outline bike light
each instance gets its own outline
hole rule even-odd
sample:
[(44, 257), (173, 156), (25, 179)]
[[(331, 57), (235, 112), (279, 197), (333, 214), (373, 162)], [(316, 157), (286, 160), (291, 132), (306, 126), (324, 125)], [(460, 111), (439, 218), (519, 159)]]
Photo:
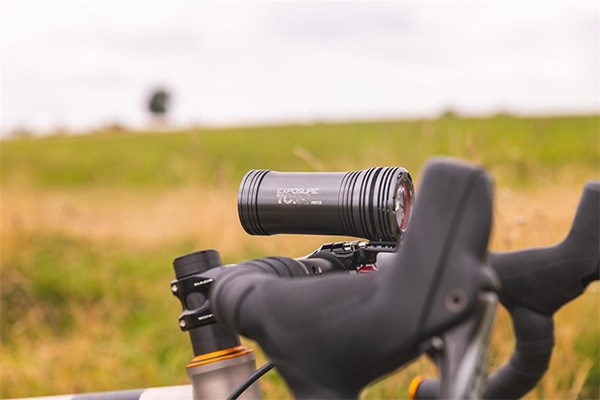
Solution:
[(298, 234), (315, 234), (353, 236), (378, 241), (395, 241), (400, 238), (408, 225), (414, 193), (412, 180), (407, 170), (400, 167), (377, 167), (360, 171), (329, 173), (279, 172), (268, 170), (253, 170), (247, 173), (241, 183), (238, 196), (238, 212), (241, 223), (246, 232), (253, 235), (269, 235), (281, 233)]

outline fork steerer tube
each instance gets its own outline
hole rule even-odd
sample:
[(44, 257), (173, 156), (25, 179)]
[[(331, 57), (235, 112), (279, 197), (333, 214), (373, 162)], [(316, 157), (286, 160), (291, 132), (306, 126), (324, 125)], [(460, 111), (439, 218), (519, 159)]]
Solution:
[[(213, 280), (204, 276), (208, 271), (222, 265), (221, 257), (216, 250), (205, 250), (180, 257), (174, 260), (173, 265), (175, 270), (176, 280), (171, 282), (171, 291), (182, 303), (183, 311), (179, 319), (180, 328), (189, 333), (194, 353), (194, 357), (187, 366), (187, 371), (193, 390), (193, 399), (196, 400), (228, 397), (245, 379), (256, 370), (254, 352), (241, 345), (239, 335), (217, 322), (206, 324), (207, 321), (214, 321), (214, 317), (208, 306), (208, 292)], [(259, 385), (255, 383), (239, 398), (244, 399), (256, 399), (262, 398)]]
[(204, 250), (179, 257), (173, 261), (176, 278), (171, 284), (172, 293), (182, 302), (183, 311), (179, 320), (180, 327), (184, 332), (188, 330), (195, 357), (200, 356), (238, 346), (240, 345), (239, 337), (236, 333), (220, 324), (214, 323), (207, 325), (202, 322), (215, 320), (208, 306), (208, 291), (212, 283), (212, 279), (208, 279), (202, 276), (205, 272), (222, 265), (220, 254), (215, 250)]
[(192, 344), (194, 355), (195, 357), (214, 352), (238, 346), (240, 346), (240, 341), (239, 336), (219, 323), (212, 324), (192, 329), (189, 332), (190, 339)]

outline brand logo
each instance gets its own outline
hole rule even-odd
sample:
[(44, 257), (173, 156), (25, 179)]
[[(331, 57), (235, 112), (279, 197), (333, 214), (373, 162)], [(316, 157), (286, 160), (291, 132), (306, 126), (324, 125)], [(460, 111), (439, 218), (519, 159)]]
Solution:
[(211, 278), (207, 279), (205, 279), (201, 281), (197, 281), (193, 283), (193, 286), (196, 287), (205, 285), (213, 282), (215, 280)]
[(319, 188), (277, 188), (276, 192), (276, 196), (279, 204), (322, 204), (321, 200), (313, 200), (311, 197), (318, 194)]

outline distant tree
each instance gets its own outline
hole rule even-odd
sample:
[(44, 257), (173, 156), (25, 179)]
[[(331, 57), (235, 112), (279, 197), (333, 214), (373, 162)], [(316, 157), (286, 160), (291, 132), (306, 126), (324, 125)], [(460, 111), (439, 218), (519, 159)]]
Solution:
[(443, 110), (439, 117), (439, 118), (444, 119), (453, 119), (459, 117), (459, 113), (454, 109), (452, 107), (448, 107), (444, 110)]
[(149, 112), (159, 120), (164, 120), (169, 110), (170, 104), (170, 100), (171, 94), (166, 90), (161, 88), (153, 91), (149, 97), (147, 106)]
[(15, 139), (27, 139), (31, 138), (35, 136), (33, 131), (22, 125), (12, 130), (8, 135), (8, 137)]

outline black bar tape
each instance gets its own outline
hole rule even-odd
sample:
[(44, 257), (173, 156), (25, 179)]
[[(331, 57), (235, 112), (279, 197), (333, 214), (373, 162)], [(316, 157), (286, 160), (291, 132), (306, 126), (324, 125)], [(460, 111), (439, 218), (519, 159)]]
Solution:
[(239, 305), (253, 287), (251, 282), (254, 280), (258, 281), (270, 276), (284, 278), (305, 277), (311, 275), (306, 266), (299, 261), (291, 258), (279, 257), (267, 257), (269, 258), (256, 259), (241, 263), (221, 275), (212, 288), (210, 292), (218, 292), (220, 287), (227, 286), (227, 290), (223, 291), (217, 302), (212, 302), (212, 307), (214, 312), (219, 315), (218, 320), (224, 324), (235, 329), (238, 325), (239, 317)]
[(562, 242), (554, 246), (506, 253), (491, 253), (491, 263), (502, 283), (500, 301), (509, 311), (515, 306), (523, 306), (542, 314), (550, 316), (566, 303), (583, 293), (587, 284), (599, 278), (600, 258), (600, 181), (586, 183), (570, 232)]
[(512, 313), (516, 344), (515, 350), (509, 361), (488, 378), (488, 398), (493, 399), (514, 399), (522, 397), (537, 384), (544, 374), (548, 367), (554, 344), (553, 318), (537, 313), (522, 307), (516, 307)]

